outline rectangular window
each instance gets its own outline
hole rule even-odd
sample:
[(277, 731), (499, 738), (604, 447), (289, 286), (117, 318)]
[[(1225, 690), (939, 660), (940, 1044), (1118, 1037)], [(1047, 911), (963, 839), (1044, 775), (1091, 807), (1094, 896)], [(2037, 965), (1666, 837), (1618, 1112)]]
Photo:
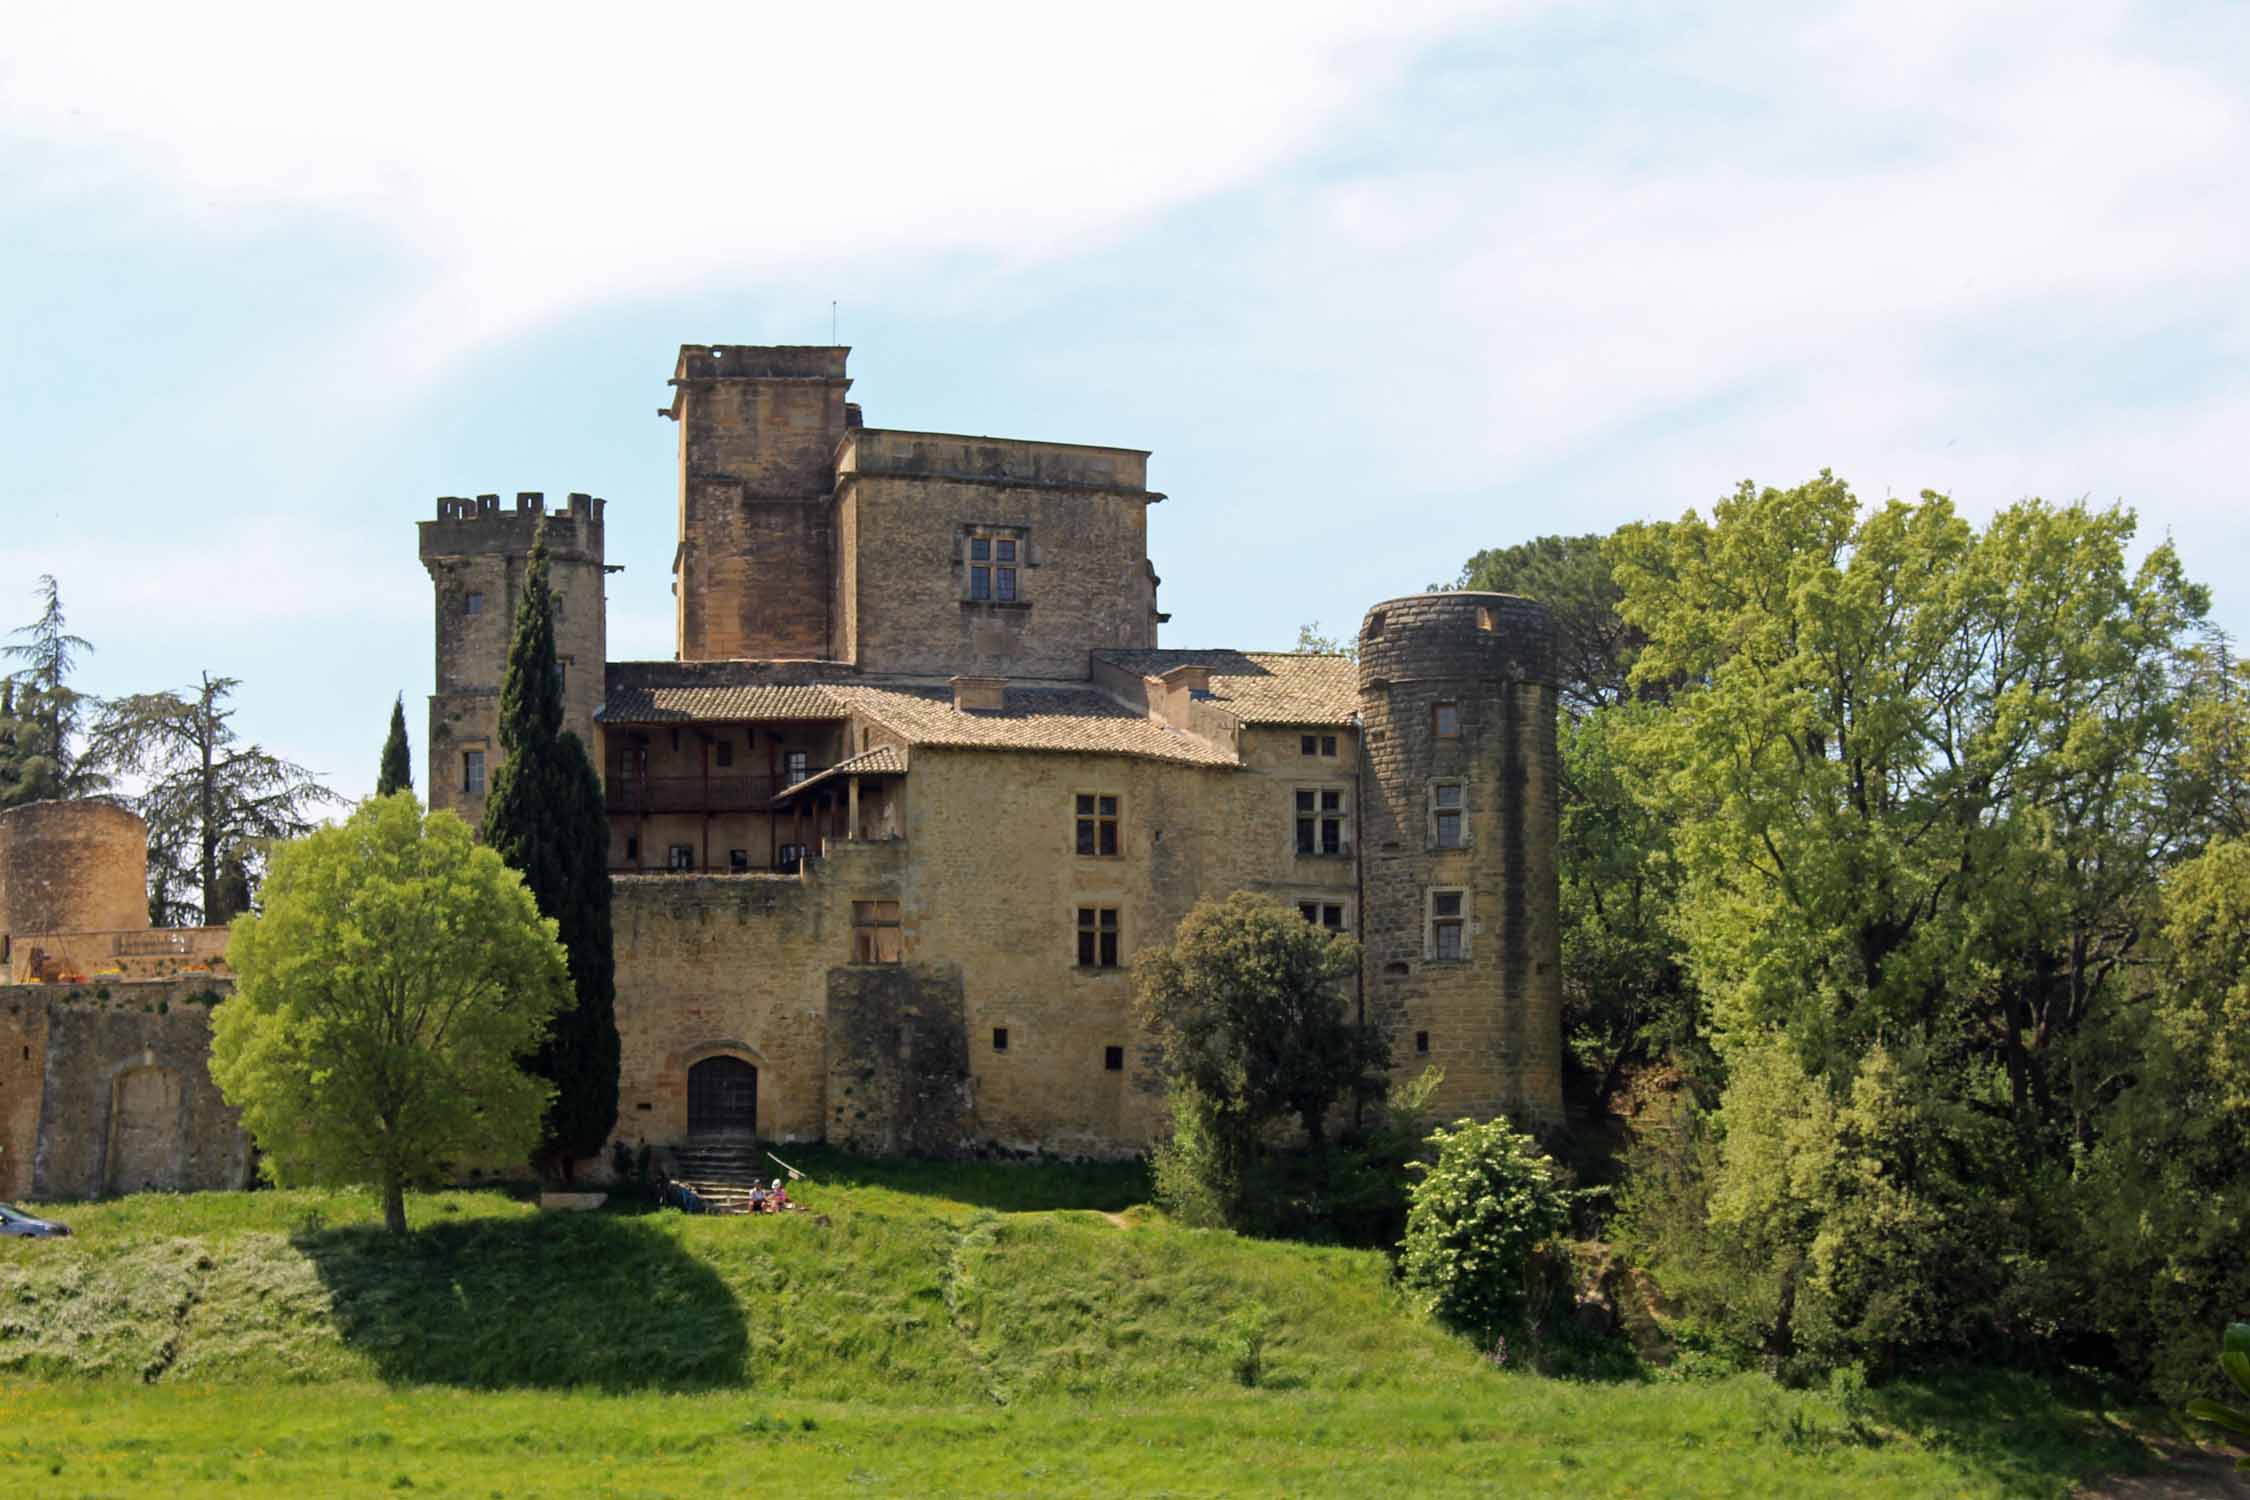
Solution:
[(466, 594), (464, 602), (464, 612), (471, 617), (483, 614), (485, 603), (485, 595), (478, 591), (472, 591)]
[(1318, 737), (1310, 734), (1301, 736), (1300, 745), (1300, 753), (1305, 756), (1312, 756), (1318, 754)]
[(1008, 1050), (1009, 1042), (1008, 1028), (995, 1026), (992, 1030), (992, 1050), (996, 1052), (1004, 1052)]
[(677, 871), (692, 870), (695, 866), (695, 851), (693, 846), (688, 844), (671, 844), (668, 849), (668, 868)]
[(1425, 1030), (1416, 1032), (1415, 1039), (1415, 1049), (1417, 1053), (1424, 1054), (1428, 1053), (1430, 1049), (1429, 1042), (1429, 1032)]
[(1120, 851), (1118, 824), (1119, 799), (1116, 795), (1096, 794), (1078, 794), (1075, 799), (1075, 853), (1084, 856), (1117, 856)]
[(1023, 565), (1025, 544), (1019, 535), (999, 535), (987, 531), (968, 534), (966, 538), (967, 575), (965, 597), (971, 601), (1012, 603), (1020, 600), (1020, 569)]
[(472, 796), (483, 796), (486, 790), (486, 763), (485, 752), (481, 750), (470, 750), (463, 753), (463, 793)]
[(1345, 853), (1348, 848), (1348, 815), (1342, 801), (1342, 789), (1307, 788), (1294, 791), (1296, 853), (1303, 855)]
[(1119, 964), (1119, 910), (1113, 907), (1079, 907), (1077, 911), (1077, 949), (1079, 966), (1090, 968), (1116, 968)]
[(776, 859), (776, 867), (781, 873), (790, 874), (799, 873), (806, 851), (805, 846), (797, 844), (781, 844), (778, 848)]
[(1433, 732), (1437, 738), (1457, 738), (1460, 732), (1458, 706), (1455, 702), (1440, 702), (1433, 705)]
[(1438, 848), (1463, 848), (1466, 842), (1463, 800), (1465, 791), (1460, 783), (1438, 783), (1432, 789), (1433, 841)]
[(970, 586), (969, 597), (973, 600), (985, 601), (991, 599), (991, 570), (987, 567), (973, 566), (970, 570)]
[(1105, 1071), (1122, 1072), (1124, 1064), (1124, 1050), (1122, 1046), (1113, 1045), (1105, 1047), (1104, 1061)]
[(625, 859), (628, 864), (637, 866), (639, 859), (639, 846), (637, 836), (628, 835), (625, 842)]
[(720, 767), (731, 767), (734, 759), (734, 748), (732, 740), (722, 739), (714, 743), (714, 763)]
[(792, 750), (783, 752), (784, 786), (794, 786), (809, 778), (809, 753), (802, 750)]
[(899, 902), (894, 901), (853, 901), (853, 961), (857, 963), (897, 963), (902, 961), (902, 939)]
[(744, 849), (729, 849), (728, 854), (730, 872), (738, 873), (747, 873), (750, 867), (748, 851)]
[(1430, 912), (1429, 955), (1438, 960), (1459, 960), (1467, 957), (1466, 936), (1466, 893), (1460, 890), (1433, 890), (1430, 895)]
[(1332, 735), (1325, 735), (1320, 737), (1320, 754), (1324, 757), (1334, 758), (1337, 754), (1337, 737)]
[(1299, 902), (1298, 907), (1300, 913), (1307, 922), (1335, 932), (1344, 930), (1344, 909), (1340, 904), (1311, 902)]

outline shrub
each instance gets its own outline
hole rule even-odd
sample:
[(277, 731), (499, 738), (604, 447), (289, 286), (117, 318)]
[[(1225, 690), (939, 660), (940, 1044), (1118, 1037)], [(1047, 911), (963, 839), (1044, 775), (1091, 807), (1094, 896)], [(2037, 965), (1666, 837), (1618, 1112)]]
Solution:
[(1422, 1176), (1412, 1189), (1399, 1266), (1400, 1278), (1436, 1316), (1466, 1332), (1490, 1338), (1520, 1323), (1541, 1274), (1535, 1251), (1566, 1227), (1577, 1195), (1562, 1183), (1559, 1170), (1530, 1135), (1513, 1130), (1504, 1118), (1482, 1123), (1464, 1119), (1428, 1138), (1437, 1151), (1435, 1164), (1413, 1164)]

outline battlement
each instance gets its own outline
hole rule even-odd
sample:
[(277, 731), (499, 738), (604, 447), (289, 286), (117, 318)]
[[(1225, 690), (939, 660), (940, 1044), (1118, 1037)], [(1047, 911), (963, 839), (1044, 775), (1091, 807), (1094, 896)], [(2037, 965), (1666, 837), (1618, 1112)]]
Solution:
[(513, 508), (503, 508), (499, 494), (438, 497), (436, 520), (420, 522), (420, 551), (424, 558), (496, 552), (528, 552), (541, 521), (547, 521), (549, 547), (558, 557), (602, 559), (604, 500), (581, 492), (570, 493), (564, 507), (549, 514), (542, 491), (517, 492)]
[(712, 379), (749, 379), (815, 381), (849, 385), (844, 372), (850, 348), (842, 346), (681, 345), (672, 385)]

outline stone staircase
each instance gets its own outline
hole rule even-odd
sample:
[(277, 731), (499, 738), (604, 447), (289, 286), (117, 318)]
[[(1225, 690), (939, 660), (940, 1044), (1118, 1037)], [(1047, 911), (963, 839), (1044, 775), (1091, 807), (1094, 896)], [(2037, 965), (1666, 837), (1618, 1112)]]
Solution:
[(690, 1138), (686, 1143), (671, 1148), (673, 1178), (690, 1188), (715, 1213), (747, 1213), (751, 1185), (781, 1174), (767, 1162), (755, 1138), (747, 1135), (715, 1135)]

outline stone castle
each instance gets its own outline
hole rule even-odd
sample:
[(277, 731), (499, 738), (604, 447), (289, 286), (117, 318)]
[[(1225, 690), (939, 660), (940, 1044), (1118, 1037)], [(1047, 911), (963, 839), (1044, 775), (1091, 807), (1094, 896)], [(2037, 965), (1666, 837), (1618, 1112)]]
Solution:
[[(427, 800), (476, 823), (496, 760), (499, 691), (517, 598), (536, 531), (547, 536), (567, 721), (594, 753), (610, 812), (621, 1068), (618, 1142), (681, 1153), (746, 1134), (885, 1152), (944, 1153), (987, 1146), (1103, 1156), (1144, 1150), (1166, 1123), (1161, 1085), (1130, 1005), (1129, 964), (1203, 897), (1261, 891), (1363, 944), (1353, 1003), (1390, 1034), (1399, 1071), (1441, 1066), (1440, 1115), (1560, 1117), (1554, 650), (1544, 609), (1508, 595), (1439, 592), (1378, 603), (1364, 614), (1357, 657), (1160, 647), (1159, 579), (1148, 558), (1145, 451), (868, 428), (851, 401), (843, 347), (689, 346), (680, 351), (665, 409), (679, 436), (674, 660), (607, 660), (603, 501), (578, 494), (550, 513), (537, 493), (444, 498), (418, 531), (435, 596), (436, 679), (427, 738)], [(0, 812), (0, 1197), (241, 1185), (250, 1153), (204, 1070), (210, 1007), (226, 995), (225, 930), (150, 931), (145, 896), (145, 830), (128, 811), (94, 800)]]
[(1164, 1123), (1162, 1093), (1130, 1006), (1128, 965), (1202, 897), (1260, 890), (1364, 944), (1355, 1004), (1390, 1031), (1400, 1068), (1442, 1067), (1441, 1113), (1560, 1116), (1554, 667), (1546, 612), (1509, 595), (1436, 593), (1378, 603), (1364, 616), (1358, 658), (1159, 647), (1158, 577), (1147, 554), (1146, 451), (866, 427), (839, 347), (688, 346), (681, 348), (663, 415), (677, 426), (676, 658), (650, 663), (606, 659), (603, 501), (579, 494), (550, 514), (538, 493), (443, 498), (419, 534), (435, 595), (436, 686), (427, 738), (429, 802), (476, 821), (495, 761), (498, 697), (515, 602), (536, 528), (546, 527), (569, 724), (594, 752), (610, 810), (622, 1072), (618, 1137), (659, 1146), (732, 1130), (885, 1151), (1000, 1146), (1095, 1154), (1142, 1150)]

